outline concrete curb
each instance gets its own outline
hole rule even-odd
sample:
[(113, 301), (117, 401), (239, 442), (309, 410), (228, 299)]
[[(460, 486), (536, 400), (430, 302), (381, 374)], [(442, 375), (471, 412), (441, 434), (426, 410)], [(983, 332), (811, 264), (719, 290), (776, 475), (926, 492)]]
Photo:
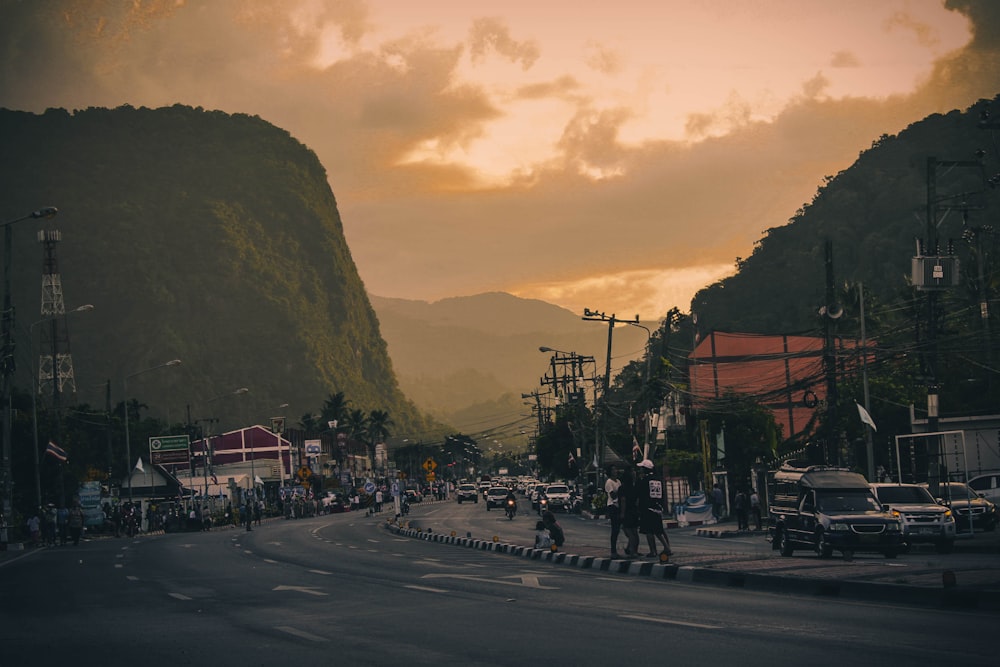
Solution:
[[(889, 601), (913, 605), (941, 608), (961, 608), (1000, 612), (1000, 597), (969, 587), (933, 588), (890, 583), (849, 580), (819, 579), (805, 577), (725, 571), (711, 568), (605, 557), (586, 556), (557, 551), (544, 550), (504, 542), (441, 534), (387, 522), (384, 527), (398, 535), (422, 540), (511, 555), (533, 561), (545, 562), (611, 574), (649, 578), (781, 594), (790, 594), (884, 602)], [(703, 531), (729, 533), (712, 529), (698, 529), (698, 535)], [(709, 535), (714, 538), (726, 535)]]

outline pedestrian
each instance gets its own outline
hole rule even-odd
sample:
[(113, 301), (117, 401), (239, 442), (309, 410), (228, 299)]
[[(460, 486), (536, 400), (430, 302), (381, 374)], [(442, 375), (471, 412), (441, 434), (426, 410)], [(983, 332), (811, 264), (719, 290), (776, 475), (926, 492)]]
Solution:
[(60, 506), (57, 511), (57, 517), (56, 521), (60, 544), (62, 546), (66, 546), (68, 539), (68, 520), (69, 512), (64, 503), (60, 503)]
[(711, 493), (711, 497), (713, 516), (717, 521), (721, 521), (722, 517), (724, 500), (724, 495), (720, 486), (719, 483), (715, 483)]
[(383, 493), (380, 487), (379, 489), (376, 490), (375, 497), (375, 513), (379, 513), (382, 511), (383, 499)]
[(260, 500), (254, 503), (254, 523), (259, 527), (261, 524), (263, 509), (263, 500)]
[(617, 548), (618, 539), (621, 528), (621, 513), (622, 509), (619, 502), (619, 493), (622, 482), (619, 479), (618, 467), (611, 465), (608, 471), (608, 478), (605, 483), (605, 491), (607, 495), (606, 511), (611, 525), (610, 539), (611, 555), (612, 558), (620, 558)]
[(622, 532), (626, 535), (627, 543), (625, 550), (625, 558), (638, 558), (639, 536), (638, 491), (636, 476), (636, 470), (630, 466), (624, 470), (619, 491), (619, 500), (622, 510)]
[(550, 550), (552, 542), (551, 537), (545, 524), (543, 521), (537, 521), (536, 524), (535, 545), (535, 549), (541, 549)]
[(30, 537), (32, 546), (40, 546), (41, 530), (40, 525), (41, 521), (37, 512), (29, 517), (26, 522), (26, 526)]
[(759, 496), (756, 490), (752, 490), (749, 500), (750, 500), (750, 509), (755, 521), (755, 530), (760, 531), (762, 527), (761, 525), (762, 521), (760, 501)]
[(563, 530), (557, 521), (554, 514), (547, 509), (542, 515), (542, 522), (551, 537), (552, 543), (557, 549), (562, 547), (565, 539)]
[(78, 546), (84, 526), (84, 516), (82, 510), (78, 504), (74, 503), (69, 510), (67, 523), (68, 523), (69, 534), (74, 546)]
[(57, 512), (54, 503), (48, 503), (43, 514), (43, 534), (46, 546), (56, 546), (57, 516)]
[(241, 509), (242, 513), (242, 517), (244, 520), (247, 533), (248, 532), (252, 531), (253, 512), (252, 501), (246, 500)]
[(738, 488), (734, 501), (734, 507), (737, 518), (738, 531), (749, 531), (748, 519), (749, 509), (749, 499), (743, 487)]
[(661, 555), (672, 556), (672, 551), (663, 526), (663, 482), (654, 475), (654, 466), (651, 460), (644, 459), (638, 463), (639, 474), (638, 495), (639, 519), (639, 531), (646, 535), (647, 543), (649, 548), (648, 557), (655, 557), (657, 553), (657, 539), (663, 546)]

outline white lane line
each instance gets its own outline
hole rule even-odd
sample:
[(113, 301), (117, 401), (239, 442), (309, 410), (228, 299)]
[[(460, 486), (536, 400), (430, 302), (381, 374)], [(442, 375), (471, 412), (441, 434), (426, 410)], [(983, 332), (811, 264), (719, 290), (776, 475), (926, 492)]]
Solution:
[(118, 569), (122, 569), (124, 566), (121, 564), (120, 563), (116, 563), (114, 566), (114, 568)]
[(300, 638), (316, 642), (326, 642), (328, 639), (288, 626), (275, 626), (275, 629)]
[(132, 581), (138, 581), (139, 579), (138, 577), (130, 575), (127, 575), (127, 580)]
[(429, 592), (446, 594), (450, 592), (446, 590), (442, 589), (416, 585), (404, 585), (404, 587), (409, 589)]
[(169, 596), (179, 600), (187, 601), (193, 599), (189, 597), (179, 593), (168, 593)]
[(315, 569), (310, 569), (309, 572), (317, 574), (326, 575), (332, 575), (332, 573), (331, 572)]
[(270, 559), (261, 559), (265, 562), (271, 564), (277, 564), (277, 561)]
[(636, 615), (630, 615), (625, 614), (619, 615), (621, 618), (665, 624), (704, 629), (721, 629), (722, 626), (680, 621), (669, 619)]

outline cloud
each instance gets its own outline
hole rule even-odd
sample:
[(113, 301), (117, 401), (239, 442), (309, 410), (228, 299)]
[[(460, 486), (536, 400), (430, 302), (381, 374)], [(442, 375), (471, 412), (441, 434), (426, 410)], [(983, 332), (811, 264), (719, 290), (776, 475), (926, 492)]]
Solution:
[(829, 65), (835, 68), (856, 68), (860, 66), (860, 60), (853, 52), (842, 50), (832, 54)]
[(502, 20), (494, 18), (485, 18), (475, 20), (469, 32), (470, 51), (474, 61), (483, 60), (491, 51), (520, 64), (524, 70), (528, 69), (539, 59), (540, 51), (538, 45), (532, 41), (519, 42), (511, 37), (509, 30)]

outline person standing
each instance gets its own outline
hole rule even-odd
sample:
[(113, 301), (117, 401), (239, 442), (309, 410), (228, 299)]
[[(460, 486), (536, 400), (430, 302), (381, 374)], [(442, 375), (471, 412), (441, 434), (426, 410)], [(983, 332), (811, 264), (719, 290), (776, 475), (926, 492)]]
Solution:
[(69, 511), (62, 502), (57, 511), (57, 528), (59, 535), (60, 546), (66, 546), (68, 539), (68, 523)]
[(78, 546), (82, 533), (84, 522), (84, 516), (82, 510), (78, 504), (74, 503), (70, 509), (67, 522), (70, 536), (74, 546)]
[(734, 500), (734, 508), (736, 513), (738, 526), (738, 531), (745, 531), (749, 530), (748, 522), (749, 504), (749, 500), (743, 487), (739, 487)]
[(244, 519), (246, 531), (248, 532), (252, 531), (253, 513), (252, 503), (249, 499), (244, 502), (242, 509), (242, 518)]
[(654, 466), (651, 460), (645, 459), (638, 463), (640, 477), (638, 487), (639, 531), (646, 535), (647, 543), (649, 548), (648, 557), (655, 557), (657, 553), (657, 539), (661, 543), (663, 548), (661, 553), (667, 556), (673, 555), (663, 525), (663, 482), (654, 475)]
[(635, 469), (630, 466), (624, 472), (619, 490), (619, 502), (621, 506), (622, 530), (627, 539), (625, 554), (626, 558), (638, 558), (639, 540), (638, 490)]
[(619, 478), (618, 468), (615, 466), (611, 466), (608, 472), (608, 478), (605, 483), (605, 490), (607, 497), (606, 509), (611, 526), (610, 540), (611, 554), (611, 558), (620, 558), (617, 548), (618, 539), (621, 528), (621, 513), (622, 509), (619, 500), (619, 496), (620, 488), (622, 484)]
[(749, 500), (750, 502), (750, 509), (755, 521), (755, 530), (760, 532), (762, 519), (759, 495), (756, 490), (752, 490)]
[(721, 522), (723, 510), (724, 495), (720, 486), (718, 483), (715, 483), (711, 492), (711, 499), (714, 519)]

